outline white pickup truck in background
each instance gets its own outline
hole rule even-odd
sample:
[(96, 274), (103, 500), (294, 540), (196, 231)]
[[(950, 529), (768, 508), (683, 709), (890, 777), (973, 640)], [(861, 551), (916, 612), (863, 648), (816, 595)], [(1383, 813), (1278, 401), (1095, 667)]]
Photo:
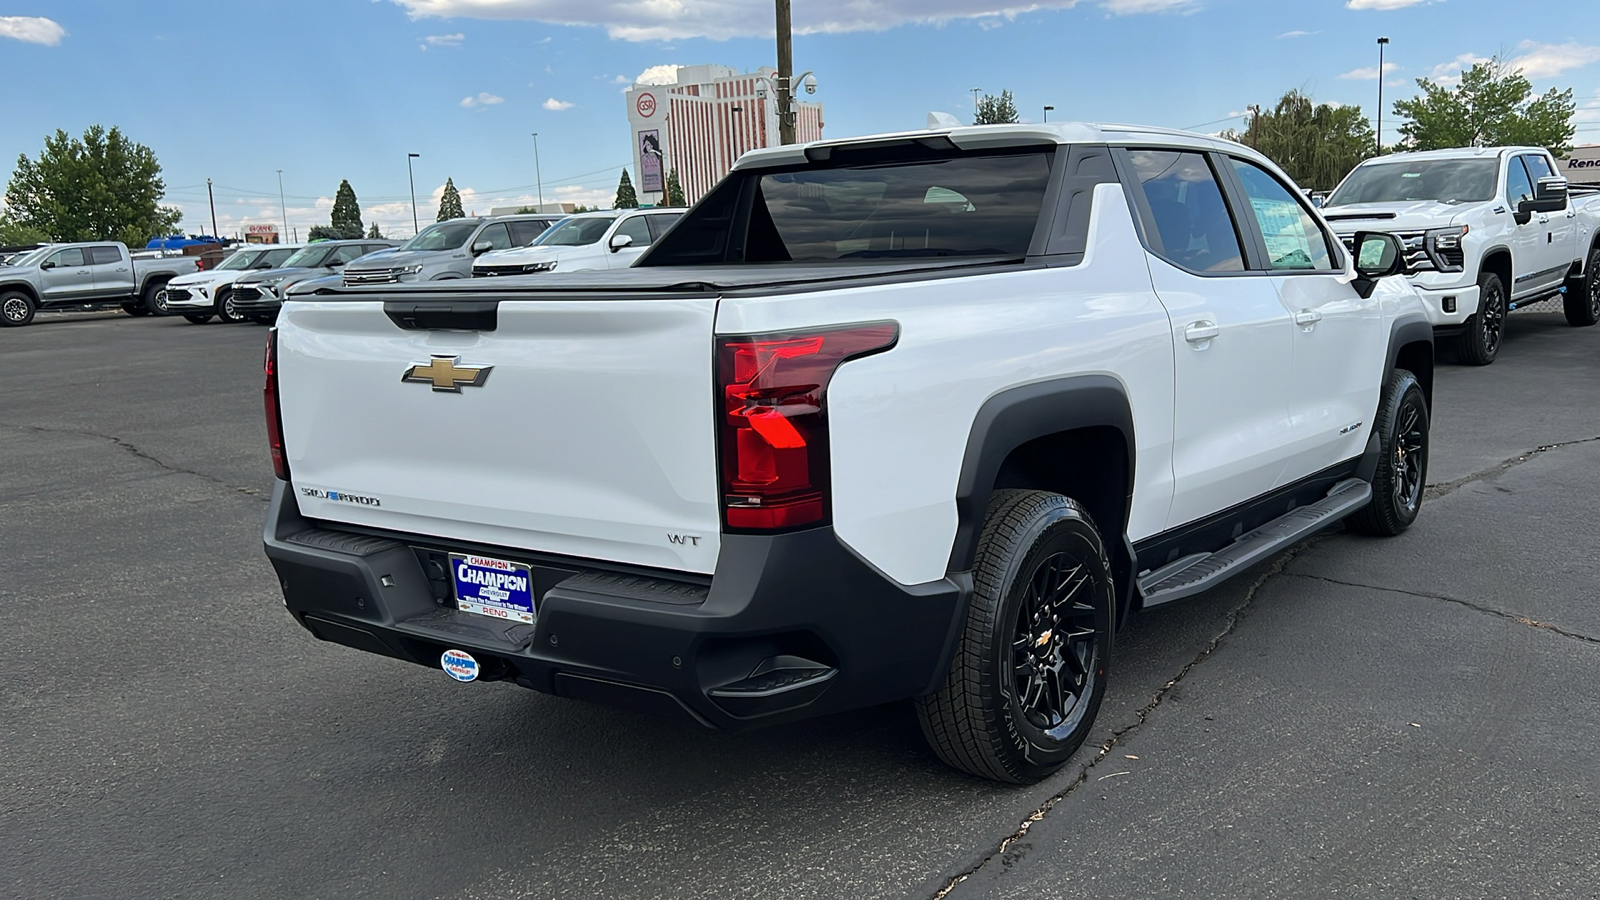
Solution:
[(1585, 327), (1600, 321), (1600, 189), (1572, 186), (1557, 174), (1555, 159), (1545, 149), (1529, 147), (1455, 149), (1385, 155), (1364, 162), (1349, 173), (1323, 206), (1322, 213), (1348, 243), (1357, 230), (1388, 230), (1403, 239), (1414, 284), (1426, 299), (1428, 315), (1439, 337), (1457, 336), (1461, 360), (1478, 366), (1492, 363), (1500, 350), (1507, 312), (1561, 294), (1568, 323)]

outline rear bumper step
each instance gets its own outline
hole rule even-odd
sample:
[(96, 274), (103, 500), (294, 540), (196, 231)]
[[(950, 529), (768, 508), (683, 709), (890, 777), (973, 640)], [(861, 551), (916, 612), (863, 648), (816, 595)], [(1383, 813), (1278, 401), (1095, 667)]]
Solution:
[(966, 608), (966, 579), (954, 578), (908, 587), (897, 584), (857, 557), (827, 527), (773, 536), (725, 535), (710, 584), (653, 573), (588, 570), (571, 560), (540, 560), (539, 555), (502, 548), (503, 558), (525, 560), (533, 569), (536, 621), (525, 625), (456, 610), (424, 567), (440, 540), (377, 537), (325, 528), (301, 516), (293, 497), (281, 482), (274, 489), (264, 546), (284, 589), (285, 605), (299, 623), (323, 640), (436, 668), (445, 650), (465, 650), (481, 663), (480, 680), (510, 681), (535, 690), (638, 709), (673, 712), (714, 728), (736, 729), (893, 701), (931, 692), (943, 677)]
[(1245, 534), (1215, 553), (1188, 556), (1143, 575), (1138, 582), (1146, 609), (1201, 593), (1230, 576), (1358, 510), (1371, 499), (1371, 487), (1367, 482), (1352, 478), (1336, 484), (1322, 500), (1293, 510)]

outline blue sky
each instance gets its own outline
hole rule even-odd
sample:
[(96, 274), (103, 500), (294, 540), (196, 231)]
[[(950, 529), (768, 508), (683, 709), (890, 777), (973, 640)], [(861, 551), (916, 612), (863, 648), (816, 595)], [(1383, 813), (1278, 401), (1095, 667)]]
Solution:
[[(426, 224), (446, 176), (453, 177), (470, 211), (528, 201), (537, 190), (532, 137), (537, 130), (545, 198), (608, 203), (630, 150), (622, 88), (652, 66), (714, 63), (744, 69), (773, 64), (770, 3), (761, 0), (175, 0), (0, 0), (0, 71), (5, 71), (0, 153), (6, 178), (19, 153), (36, 155), (50, 132), (113, 124), (154, 149), (165, 169), (169, 201), (184, 210), (186, 231), (210, 230), (204, 182), (213, 179), (220, 231), (279, 219), (277, 169), (282, 169), (290, 226), (323, 223), (340, 178), (351, 180), (367, 216), (393, 235), (412, 231), (405, 154), (414, 151), (418, 204)], [(1013, 90), (1024, 119), (1038, 119), (1047, 103), (1053, 120), (1123, 121), (1220, 131), (1251, 103), (1269, 104), (1288, 88), (1302, 88), (1321, 100), (1375, 107), (1378, 35), (1389, 36), (1384, 102), (1414, 94), (1417, 77), (1449, 77), (1471, 60), (1497, 54), (1521, 61), (1538, 90), (1572, 87), (1580, 104), (1578, 143), (1600, 143), (1600, 7), (1587, 0), (1206, 0), (795, 0), (795, 67), (816, 71), (828, 137), (920, 127), (930, 109), (970, 118), (973, 87)], [(1395, 118), (1385, 113), (1385, 141), (1395, 140)]]

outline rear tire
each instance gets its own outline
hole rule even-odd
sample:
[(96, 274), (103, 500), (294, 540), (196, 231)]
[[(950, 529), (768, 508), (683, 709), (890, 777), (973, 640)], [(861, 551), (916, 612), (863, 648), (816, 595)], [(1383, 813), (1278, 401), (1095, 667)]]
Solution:
[(1568, 324), (1575, 327), (1591, 326), (1600, 321), (1600, 270), (1600, 245), (1590, 251), (1584, 267), (1585, 277), (1569, 282), (1563, 300), (1564, 313)]
[(1425, 396), (1414, 374), (1404, 369), (1397, 369), (1391, 374), (1375, 424), (1380, 440), (1379, 461), (1373, 477), (1371, 502), (1347, 519), (1350, 529), (1361, 534), (1376, 536), (1395, 536), (1406, 530), (1419, 514), (1425, 488), (1429, 447), (1429, 413)]
[(1115, 590), (1106, 548), (1088, 512), (1078, 502), (1058, 494), (1032, 490), (1001, 490), (992, 494), (973, 569), (974, 589), (963, 632), (940, 690), (916, 701), (919, 724), (934, 752), (948, 764), (979, 777), (1014, 783), (1034, 783), (1061, 769), (1089, 734), (1104, 695), (1110, 658)]
[(141, 303), (150, 314), (158, 316), (165, 316), (170, 314), (164, 300), (158, 299), (166, 286), (166, 282), (153, 282), (146, 285), (141, 297)]
[(21, 292), (14, 291), (0, 294), (0, 326), (17, 327), (28, 325), (32, 322), (36, 311), (36, 305), (31, 296)]
[(1466, 329), (1459, 337), (1459, 348), (1461, 359), (1471, 365), (1480, 366), (1491, 364), (1496, 359), (1501, 346), (1507, 312), (1507, 299), (1504, 286), (1498, 275), (1484, 271), (1478, 279), (1480, 294), (1479, 308), (1467, 325)]
[(184, 318), (189, 322), (196, 325), (202, 325), (208, 323), (212, 317), (211, 315), (205, 315), (185, 314)]

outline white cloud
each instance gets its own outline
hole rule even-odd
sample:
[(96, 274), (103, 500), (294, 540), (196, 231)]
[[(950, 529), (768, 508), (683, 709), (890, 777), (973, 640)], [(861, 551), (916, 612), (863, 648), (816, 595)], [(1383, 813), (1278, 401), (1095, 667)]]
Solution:
[(631, 82), (626, 75), (616, 75), (611, 80), (611, 84), (623, 85), (630, 84)]
[[(1337, 77), (1346, 80), (1376, 80), (1379, 76), (1378, 66), (1372, 66), (1352, 70), (1341, 74)], [(1398, 69), (1398, 65), (1394, 63), (1383, 63), (1383, 74), (1386, 75)]]
[(487, 92), (482, 92), (475, 96), (469, 96), (460, 101), (460, 105), (465, 108), (469, 108), (494, 105), (504, 102), (504, 98), (492, 94)]
[(430, 46), (457, 48), (461, 46), (466, 36), (462, 33), (455, 33), (453, 34), (429, 35), (424, 38), (425, 45)]
[(1573, 42), (1558, 45), (1524, 41), (1517, 48), (1519, 55), (1509, 60), (1508, 64), (1511, 68), (1520, 69), (1525, 76), (1531, 79), (1556, 77), (1569, 69), (1585, 67), (1600, 60), (1600, 46), (1583, 45)]
[[(414, 19), (462, 17), (486, 19), (529, 19), (555, 24), (604, 27), (610, 38), (631, 41), (651, 41), (690, 38), (725, 39), (750, 36), (765, 37), (774, 33), (771, 5), (751, 0), (391, 0)], [(1086, 0), (809, 0), (794, 9), (794, 32), (800, 34), (880, 31), (908, 24), (938, 24), (957, 20), (1007, 18), (1040, 9), (1070, 9)], [(1114, 15), (1196, 11), (1201, 0), (1094, 0), (1099, 7)]]
[(634, 83), (654, 85), (660, 85), (675, 84), (677, 79), (677, 72), (680, 66), (676, 65), (658, 65), (647, 68), (634, 79)]
[(576, 104), (572, 102), (559, 100), (553, 97), (544, 101), (542, 106), (545, 110), (554, 111), (564, 111), (573, 108)]
[(1453, 87), (1460, 83), (1462, 72), (1478, 64), (1489, 62), (1491, 58), (1478, 56), (1469, 52), (1458, 55), (1455, 59), (1435, 66), (1428, 77), (1437, 84), (1446, 87)]
[(1430, 2), (1432, 0), (1349, 0), (1346, 4), (1347, 8), (1355, 10), (1390, 10), (1399, 9)]
[(1315, 35), (1322, 33), (1319, 31), (1292, 30), (1275, 36), (1278, 39), (1288, 39)]
[(55, 47), (67, 33), (61, 25), (51, 19), (42, 17), (8, 16), (0, 16), (0, 37), (8, 38)]

